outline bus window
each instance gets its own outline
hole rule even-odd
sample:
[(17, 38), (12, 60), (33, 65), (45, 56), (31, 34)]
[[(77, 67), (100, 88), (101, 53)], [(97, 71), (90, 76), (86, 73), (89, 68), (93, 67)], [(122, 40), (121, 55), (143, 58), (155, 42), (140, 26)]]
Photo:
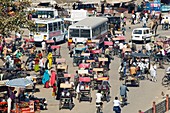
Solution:
[(62, 23), (58, 22), (58, 30), (62, 29), (61, 28), (61, 24)]
[(47, 24), (37, 24), (37, 32), (47, 32)]
[(80, 32), (80, 37), (85, 37), (86, 38), (90, 37), (90, 30), (85, 29), (81, 29)]
[(53, 23), (54, 31), (56, 31), (58, 30), (57, 22), (55, 22)]
[(70, 29), (69, 33), (70, 31), (70, 36), (73, 37), (79, 37), (79, 29)]
[(49, 23), (48, 25), (48, 29), (49, 31), (53, 31), (53, 27), (52, 23)]
[(64, 27), (65, 29), (64, 25), (64, 22), (62, 20), (61, 22), (62, 32), (64, 33), (65, 31)]

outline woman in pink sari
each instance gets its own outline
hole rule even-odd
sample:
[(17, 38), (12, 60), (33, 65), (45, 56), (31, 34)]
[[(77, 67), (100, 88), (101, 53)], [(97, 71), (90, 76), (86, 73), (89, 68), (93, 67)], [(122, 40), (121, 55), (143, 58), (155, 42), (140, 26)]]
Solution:
[(51, 73), (50, 84), (52, 87), (55, 83), (56, 81), (56, 74), (55, 70), (51, 70)]

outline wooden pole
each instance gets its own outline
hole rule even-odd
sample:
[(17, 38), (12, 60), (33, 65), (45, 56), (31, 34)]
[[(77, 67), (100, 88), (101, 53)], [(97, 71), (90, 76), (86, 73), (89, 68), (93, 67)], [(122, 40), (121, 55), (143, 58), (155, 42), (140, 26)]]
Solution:
[(153, 113), (156, 113), (156, 102), (154, 100), (153, 105)]
[(167, 93), (166, 98), (166, 111), (169, 111), (169, 95)]

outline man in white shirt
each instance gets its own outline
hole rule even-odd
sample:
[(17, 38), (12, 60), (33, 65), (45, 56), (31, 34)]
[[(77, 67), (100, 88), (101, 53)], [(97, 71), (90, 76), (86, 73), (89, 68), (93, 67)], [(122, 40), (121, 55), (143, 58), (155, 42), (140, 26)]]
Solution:
[(119, 43), (119, 45), (118, 45), (120, 50), (122, 50), (124, 46), (123, 43)]
[(147, 43), (145, 48), (147, 48), (145, 49), (149, 52), (151, 52), (151, 47), (149, 43)]
[(96, 94), (96, 105), (100, 104), (102, 106), (103, 105), (102, 100), (102, 95), (100, 89)]

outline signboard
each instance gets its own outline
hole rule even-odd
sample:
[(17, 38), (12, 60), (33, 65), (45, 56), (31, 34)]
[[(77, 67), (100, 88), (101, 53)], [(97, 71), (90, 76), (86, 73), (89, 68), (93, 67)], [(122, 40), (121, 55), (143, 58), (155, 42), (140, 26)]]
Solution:
[(170, 10), (170, 5), (164, 5), (162, 6), (161, 7), (161, 11), (164, 12), (169, 12)]
[(155, 11), (161, 11), (161, 2), (158, 0), (153, 1), (155, 2), (150, 2), (146, 3), (146, 10), (149, 10), (150, 12)]

